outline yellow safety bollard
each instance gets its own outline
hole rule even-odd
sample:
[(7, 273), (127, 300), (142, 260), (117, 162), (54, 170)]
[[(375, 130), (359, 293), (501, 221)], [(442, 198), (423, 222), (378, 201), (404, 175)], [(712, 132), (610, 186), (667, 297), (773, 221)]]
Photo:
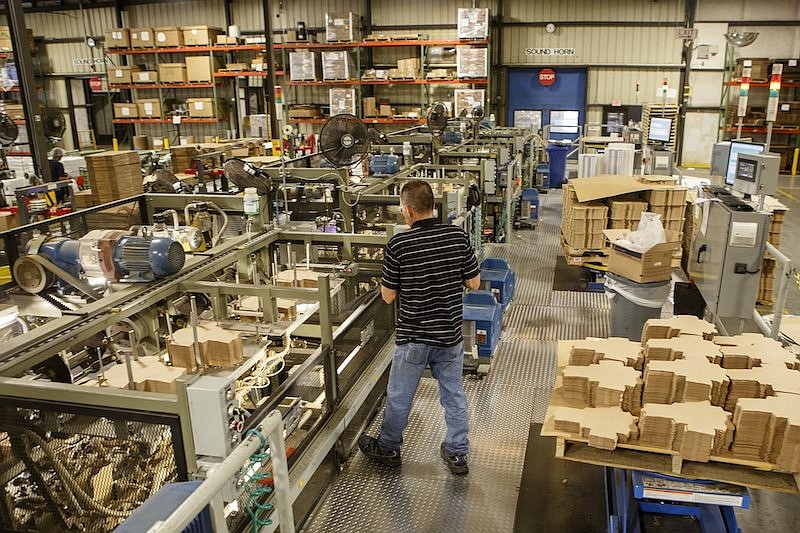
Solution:
[(119, 146), (118, 139), (113, 137), (112, 142), (113, 151), (119, 151)]
[(792, 164), (791, 175), (793, 176), (797, 175), (798, 165), (798, 160), (800, 157), (800, 148), (795, 148), (793, 156), (793, 160)]

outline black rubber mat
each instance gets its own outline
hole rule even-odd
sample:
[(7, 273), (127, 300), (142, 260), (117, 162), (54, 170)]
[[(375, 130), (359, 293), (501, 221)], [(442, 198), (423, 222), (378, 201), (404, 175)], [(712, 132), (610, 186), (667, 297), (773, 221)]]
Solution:
[(607, 531), (606, 520), (604, 475), (602, 467), (563, 460), (555, 458), (555, 439), (540, 436), (541, 424), (531, 424), (517, 504), (514, 533), (594, 533)]
[(569, 266), (563, 256), (558, 256), (554, 273), (553, 288), (554, 291), (569, 291), (590, 292), (588, 288), (588, 284), (591, 279), (591, 274), (589, 270), (583, 267), (577, 266)]

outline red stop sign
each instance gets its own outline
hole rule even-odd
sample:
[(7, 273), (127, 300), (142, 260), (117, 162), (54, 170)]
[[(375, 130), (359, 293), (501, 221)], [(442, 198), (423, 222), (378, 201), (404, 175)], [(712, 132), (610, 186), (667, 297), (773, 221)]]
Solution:
[(91, 91), (98, 92), (102, 91), (102, 80), (98, 77), (91, 77), (93, 78), (89, 78), (89, 86)]
[(544, 68), (539, 71), (538, 78), (540, 84), (544, 86), (550, 86), (554, 84), (556, 80), (556, 75), (555, 71), (549, 68)]

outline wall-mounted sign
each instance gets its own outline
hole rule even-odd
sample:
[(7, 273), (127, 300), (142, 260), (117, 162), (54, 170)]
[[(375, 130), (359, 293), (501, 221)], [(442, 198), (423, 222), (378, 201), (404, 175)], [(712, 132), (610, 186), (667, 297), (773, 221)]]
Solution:
[(110, 62), (107, 58), (103, 57), (97, 58), (84, 57), (86, 58), (72, 58), (73, 65), (78, 66), (102, 65)]
[(538, 78), (539, 83), (544, 86), (550, 86), (554, 84), (556, 80), (556, 75), (555, 71), (549, 68), (544, 68), (539, 71)]
[(675, 38), (680, 39), (689, 40), (693, 40), (697, 38), (698, 32), (698, 28), (676, 28), (675, 33)]
[(525, 48), (525, 54), (531, 56), (573, 56), (577, 55), (575, 48)]
[(88, 80), (89, 86), (91, 91), (96, 92), (100, 92), (103, 90), (101, 78), (97, 77), (93, 77)]

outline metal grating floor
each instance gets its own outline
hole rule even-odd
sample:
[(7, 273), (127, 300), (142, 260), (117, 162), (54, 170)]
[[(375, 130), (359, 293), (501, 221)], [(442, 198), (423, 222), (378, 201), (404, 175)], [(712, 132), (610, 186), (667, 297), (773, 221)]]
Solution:
[[(504, 318), (504, 329), (489, 375), (481, 380), (465, 376), (465, 386), (470, 412), (470, 474), (463, 478), (452, 476), (439, 457), (439, 447), (445, 432), (442, 409), (439, 404), (437, 382), (432, 378), (423, 378), (418, 389), (405, 438), (402, 467), (396, 470), (374, 465), (356, 450), (326, 497), (301, 531), (309, 533), (345, 532), (512, 532), (514, 525), (518, 492), (531, 422), (543, 422), (555, 377), (557, 340), (607, 335), (609, 303), (603, 294), (552, 291), (556, 259), (560, 252), (561, 194), (554, 192), (541, 196), (540, 219), (537, 229), (517, 232), (512, 243), (488, 245), (486, 255), (507, 258), (517, 275), (516, 295)], [(378, 415), (368, 430), (370, 434), (376, 435), (382, 418)]]

